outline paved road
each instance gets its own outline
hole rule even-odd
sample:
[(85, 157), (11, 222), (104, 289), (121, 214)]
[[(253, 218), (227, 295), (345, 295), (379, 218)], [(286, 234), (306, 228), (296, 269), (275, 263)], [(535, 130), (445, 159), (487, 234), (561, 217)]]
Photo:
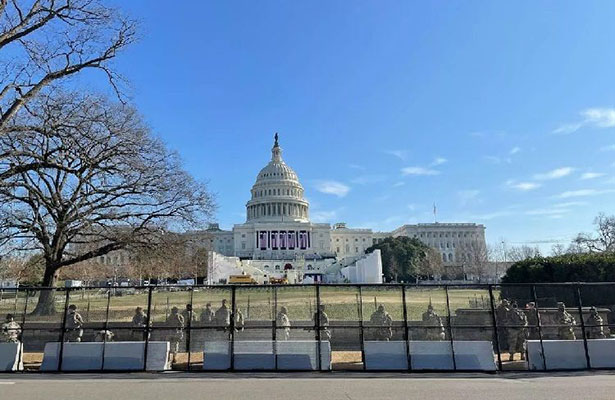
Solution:
[(207, 374), (167, 373), (163, 374), (88, 375), (0, 375), (0, 398), (26, 400), (42, 399), (81, 400), (151, 400), (158, 399), (181, 400), (203, 399), (230, 400), (258, 400), (349, 399), (358, 400), (395, 399), (506, 400), (510, 399), (555, 400), (575, 399), (610, 400), (615, 399), (615, 374), (606, 373), (544, 374), (511, 374), (489, 375), (474, 374), (460, 375), (404, 375), (388, 374), (370, 375), (345, 373), (331, 374)]

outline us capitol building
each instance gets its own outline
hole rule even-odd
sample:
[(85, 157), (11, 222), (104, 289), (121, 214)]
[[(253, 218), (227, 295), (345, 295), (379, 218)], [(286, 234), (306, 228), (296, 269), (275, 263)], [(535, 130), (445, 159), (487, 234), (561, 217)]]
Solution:
[[(258, 174), (250, 192), (251, 196), (246, 205), (246, 223), (234, 225), (232, 231), (221, 230), (217, 224), (211, 224), (207, 230), (188, 232), (190, 236), (202, 238), (206, 247), (214, 253), (214, 258), (209, 261), (229, 273), (238, 272), (272, 276), (296, 272), (298, 281), (309, 276), (317, 280), (322, 278), (323, 274), (344, 276), (347, 281), (381, 281), (381, 264), (379, 252), (369, 255), (364, 254), (366, 249), (388, 237), (408, 236), (417, 238), (440, 252), (445, 268), (471, 261), (470, 249), (485, 248), (485, 226), (473, 223), (430, 223), (402, 226), (390, 232), (375, 232), (370, 229), (353, 229), (340, 222), (332, 226), (327, 223), (312, 223), (309, 217), (309, 203), (304, 197), (304, 190), (295, 171), (284, 162), (276, 133), (270, 161)], [(369, 279), (364, 275), (372, 275)]]

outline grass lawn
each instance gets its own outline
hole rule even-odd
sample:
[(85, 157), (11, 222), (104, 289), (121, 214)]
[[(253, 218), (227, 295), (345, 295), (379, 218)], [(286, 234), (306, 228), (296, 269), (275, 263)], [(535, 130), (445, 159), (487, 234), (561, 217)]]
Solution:
[[(364, 320), (368, 320), (378, 304), (383, 304), (394, 320), (403, 320), (403, 305), (401, 288), (383, 287), (363, 287), (360, 294), (357, 287), (320, 286), (320, 301), (331, 320), (350, 321), (357, 321), (361, 310)], [(278, 287), (277, 294), (273, 287), (256, 287), (242, 286), (236, 288), (236, 303), (247, 320), (266, 320), (274, 316), (276, 300), (278, 309), (283, 306), (287, 307), (290, 319), (294, 321), (310, 320), (316, 308), (316, 290), (315, 286), (295, 287)], [(132, 294), (108, 297), (105, 289), (77, 289), (70, 292), (69, 303), (77, 305), (80, 313), (88, 321), (104, 321), (107, 317), (107, 304), (109, 304), (109, 321), (130, 321), (137, 306), (147, 309), (148, 297), (147, 291), (138, 291)], [(154, 291), (152, 295), (151, 316), (154, 322), (163, 322), (173, 306), (183, 310), (186, 304), (191, 302), (198, 318), (207, 303), (211, 303), (214, 311), (220, 306), (222, 299), (231, 300), (231, 291), (228, 287), (199, 288), (194, 291), (185, 290), (177, 291)], [(445, 289), (436, 287), (409, 287), (406, 291), (406, 307), (409, 320), (419, 320), (430, 302), (436, 311), (440, 316), (447, 316), (447, 305)], [(489, 308), (489, 295), (487, 290), (479, 289), (461, 289), (449, 288), (449, 300), (452, 316), (457, 308)], [(0, 303), (0, 315), (15, 313), (19, 321), (27, 304), (27, 314), (33, 310), (38, 300), (38, 292), (26, 297), (22, 292), (15, 298), (15, 293), (5, 293)], [(42, 317), (27, 315), (26, 321), (61, 321), (63, 315), (59, 311), (56, 315)], [(64, 310), (65, 292), (57, 292), (56, 297), (56, 310), (60, 311)], [(494, 297), (498, 299), (499, 293), (494, 292)]]

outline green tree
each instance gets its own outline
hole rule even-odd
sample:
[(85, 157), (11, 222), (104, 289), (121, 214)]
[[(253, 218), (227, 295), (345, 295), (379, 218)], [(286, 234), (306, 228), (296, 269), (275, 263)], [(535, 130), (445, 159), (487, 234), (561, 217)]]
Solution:
[(520, 261), (513, 264), (508, 270), (502, 280), (505, 283), (532, 283), (555, 282), (610, 282), (615, 281), (615, 253), (572, 253), (549, 257), (537, 257)]
[(423, 279), (428, 279), (442, 274), (442, 262), (440, 257), (434, 249), (426, 245), (416, 238), (400, 237), (390, 237), (385, 239), (381, 242), (369, 247), (366, 251), (370, 253), (377, 249), (381, 250), (381, 255), (383, 267), (383, 273), (387, 281), (409, 281)]

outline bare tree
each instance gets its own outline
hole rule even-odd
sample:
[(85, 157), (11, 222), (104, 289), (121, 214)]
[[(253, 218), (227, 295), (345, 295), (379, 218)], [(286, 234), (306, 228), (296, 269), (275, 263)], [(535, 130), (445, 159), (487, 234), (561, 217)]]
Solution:
[(506, 257), (507, 261), (512, 262), (516, 262), (521, 261), (532, 258), (538, 257), (542, 256), (540, 250), (538, 247), (533, 247), (526, 245), (520, 246), (514, 246), (509, 249), (506, 253)]
[(436, 249), (430, 248), (425, 250), (423, 256), (416, 259), (416, 264), (414, 267), (415, 275), (418, 284), (419, 277), (422, 276), (435, 278), (443, 275), (444, 271), (443, 262), (439, 252)]
[[(122, 15), (116, 10), (96, 0), (0, 0), (0, 135), (6, 133), (6, 124), (16, 115), (19, 110), (50, 86), (87, 69), (101, 70), (114, 89), (119, 93), (118, 83), (121, 79), (111, 65), (111, 61), (119, 51), (134, 41), (136, 23)], [(7, 175), (10, 171), (3, 171), (3, 175)]]
[(470, 275), (479, 280), (480, 281), (488, 276), (489, 269), (489, 249), (481, 242), (474, 240), (460, 244), (457, 251), (461, 255), (461, 259), (464, 265), (464, 271), (466, 275)]
[(562, 244), (560, 243), (556, 243), (558, 244), (554, 244), (551, 248), (551, 255), (554, 256), (559, 256), (563, 255), (567, 253), (566, 247)]
[(608, 216), (601, 212), (594, 220), (594, 224), (596, 227), (596, 234), (580, 233), (573, 241), (574, 244), (583, 251), (588, 252), (615, 252), (615, 215)]
[[(0, 186), (0, 240), (22, 250), (36, 250), (42, 252), (45, 261), (44, 286), (54, 287), (61, 268), (98, 257), (119, 249), (152, 243), (150, 239), (171, 228), (193, 227), (205, 221), (213, 212), (214, 203), (205, 186), (196, 182), (182, 167), (177, 155), (168, 151), (162, 143), (153, 137), (134, 109), (124, 105), (111, 103), (100, 97), (84, 97), (73, 93), (61, 96), (41, 98), (34, 107), (26, 107), (14, 124), (9, 125), (8, 133), (0, 137), (0, 152), (11, 155), (0, 160), (0, 170), (21, 165), (46, 165), (15, 174)], [(40, 296), (35, 313), (53, 313), (52, 291), (46, 291)]]

